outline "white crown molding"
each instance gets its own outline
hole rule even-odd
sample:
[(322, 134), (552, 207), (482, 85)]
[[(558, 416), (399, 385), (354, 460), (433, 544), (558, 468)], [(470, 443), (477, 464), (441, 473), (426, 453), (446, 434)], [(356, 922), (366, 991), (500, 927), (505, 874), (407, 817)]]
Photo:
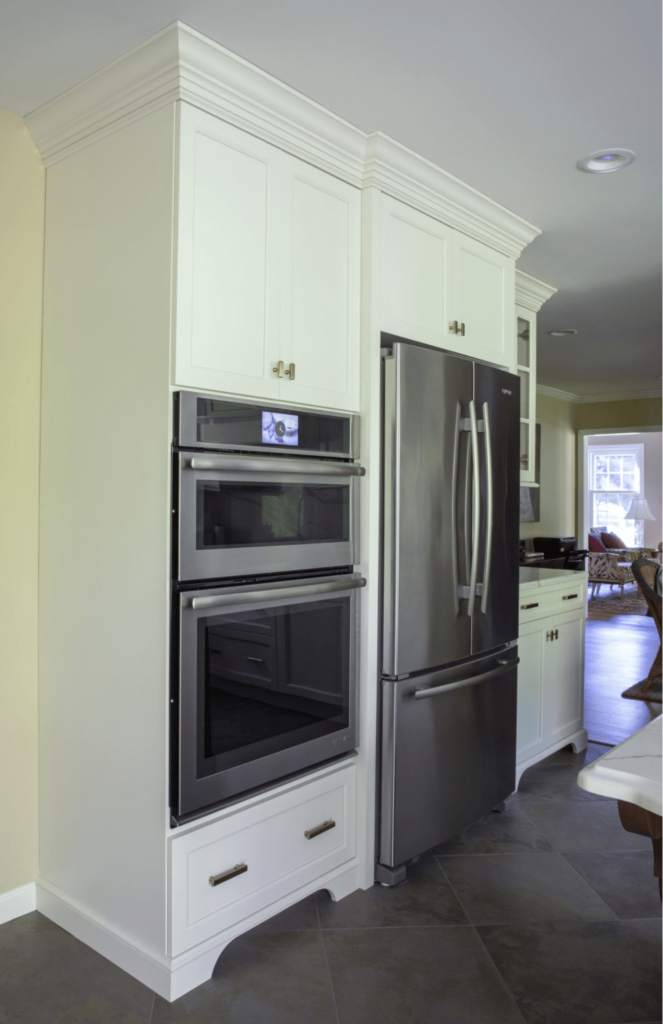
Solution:
[(540, 230), (423, 158), (379, 132), (366, 133), (179, 21), (173, 24), (24, 118), (47, 167), (64, 159), (80, 149), (163, 106), (181, 99), (297, 156), (358, 187), (376, 187), (514, 258), (540, 233)]
[(543, 385), (537, 385), (537, 393), (570, 402), (574, 404), (580, 404), (638, 400), (663, 397), (663, 390), (657, 389), (634, 392), (607, 393), (592, 395), (581, 395), (557, 389)]
[(516, 267), (515, 276), (515, 287), (516, 303), (534, 312), (538, 312), (546, 301), (557, 292), (557, 289), (527, 274)]

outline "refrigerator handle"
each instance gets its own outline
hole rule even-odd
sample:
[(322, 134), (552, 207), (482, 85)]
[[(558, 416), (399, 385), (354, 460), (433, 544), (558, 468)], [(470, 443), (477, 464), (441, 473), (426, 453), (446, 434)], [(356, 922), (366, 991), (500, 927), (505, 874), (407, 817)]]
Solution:
[(457, 526), (457, 506), (458, 468), (460, 441), (460, 434), (462, 429), (461, 416), (461, 405), (458, 401), (456, 409), (454, 446), (453, 454), (451, 499), (452, 503), (451, 509), (452, 575), (455, 614), (458, 615), (459, 610), (458, 551)]
[(413, 696), (415, 700), (419, 700), (443, 694), (489, 681), (502, 675), (516, 667), (520, 662), (519, 657), (512, 660), (498, 660), (499, 667), (470, 678), (432, 688), (428, 689), (423, 688), (414, 692)]
[(469, 598), (468, 615), (473, 617), (477, 586), (479, 551), (480, 511), (480, 479), (478, 426), (475, 401), (471, 400), (469, 404), (473, 471), (473, 494), (472, 517), (472, 556), (469, 589)]
[(486, 486), (487, 496), (485, 550), (484, 573), (481, 607), (481, 612), (485, 614), (487, 609), (492, 550), (493, 513), (494, 508), (493, 479), (492, 452), (488, 402), (483, 404), (483, 414), (486, 458)]

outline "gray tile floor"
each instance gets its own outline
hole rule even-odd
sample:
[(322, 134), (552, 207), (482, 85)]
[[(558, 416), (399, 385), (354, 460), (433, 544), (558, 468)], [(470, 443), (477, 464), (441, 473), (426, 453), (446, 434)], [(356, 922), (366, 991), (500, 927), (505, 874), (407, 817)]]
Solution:
[(0, 1024), (319, 1024), (650, 1024), (661, 1022), (660, 977), (661, 908), (649, 840), (626, 833), (619, 822), (615, 803), (583, 793), (574, 782), (581, 766), (607, 749), (592, 744), (586, 756), (562, 751), (526, 772), (513, 808), (503, 814), (494, 813), (420, 859), (402, 886), (357, 892), (336, 904), (322, 891), (234, 941), (219, 958), (212, 980), (170, 1005), (39, 914), (30, 914), (0, 927)]

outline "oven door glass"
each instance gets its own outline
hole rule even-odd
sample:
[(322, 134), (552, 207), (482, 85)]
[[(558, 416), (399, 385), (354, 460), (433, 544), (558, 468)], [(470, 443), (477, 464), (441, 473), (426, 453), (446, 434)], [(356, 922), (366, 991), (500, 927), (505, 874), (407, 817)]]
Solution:
[(364, 582), (353, 577), (337, 577), (321, 581), (297, 581), (249, 590), (204, 591), (182, 595), (182, 660), (180, 681), (182, 782), (185, 805), (195, 793), (195, 802), (204, 805), (265, 783), (352, 748), (356, 633), (356, 588)]
[[(264, 574), (352, 565), (356, 561), (353, 532), (356, 477), (352, 476), (353, 466), (315, 464), (299, 472), (280, 470), (279, 460), (238, 460), (232, 456), (203, 458), (180, 452), (180, 508), (178, 570), (180, 580), (220, 578), (257, 573)], [(228, 468), (214, 468), (220, 463)], [(294, 468), (301, 470), (301, 462)]]

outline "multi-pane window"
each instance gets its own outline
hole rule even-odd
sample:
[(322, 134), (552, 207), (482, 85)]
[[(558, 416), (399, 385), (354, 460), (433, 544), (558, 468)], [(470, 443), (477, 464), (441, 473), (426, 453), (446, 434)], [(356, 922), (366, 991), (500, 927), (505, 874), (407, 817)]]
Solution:
[(643, 520), (626, 519), (625, 516), (634, 497), (642, 496), (644, 447), (641, 443), (636, 445), (589, 446), (589, 502), (591, 525), (616, 534), (629, 546), (636, 547), (643, 546)]

